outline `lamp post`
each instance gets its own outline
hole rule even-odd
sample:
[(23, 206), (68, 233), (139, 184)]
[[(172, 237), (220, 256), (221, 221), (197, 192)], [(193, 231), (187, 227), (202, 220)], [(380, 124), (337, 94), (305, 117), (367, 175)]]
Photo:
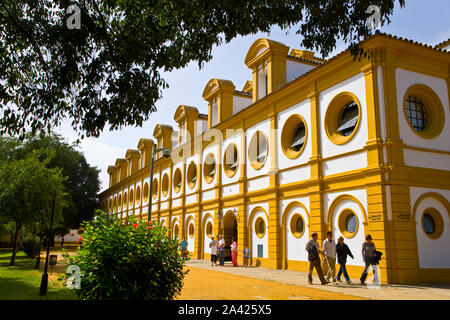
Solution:
[(52, 207), (50, 225), (49, 234), (47, 238), (47, 248), (44, 272), (42, 276), (40, 288), (40, 295), (47, 295), (48, 281), (48, 275), (47, 271), (48, 267), (49, 252), (50, 248), (50, 237), (52, 234), (52, 226), (53, 222), (54, 212), (56, 197), (56, 190), (54, 190), (53, 200)]
[(149, 193), (150, 193), (149, 197), (148, 212), (148, 222), (150, 222), (151, 217), (152, 203), (152, 199), (153, 181), (153, 177), (154, 157), (155, 153), (161, 152), (162, 150), (164, 158), (169, 158), (171, 154), (171, 151), (167, 148), (155, 148), (155, 145), (153, 145), (152, 148), (151, 160), (150, 173), (150, 188)]

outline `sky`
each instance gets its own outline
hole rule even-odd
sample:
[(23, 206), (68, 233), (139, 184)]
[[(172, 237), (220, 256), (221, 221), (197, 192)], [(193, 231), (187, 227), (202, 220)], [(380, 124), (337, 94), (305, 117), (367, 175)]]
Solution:
[[(202, 93), (207, 82), (213, 78), (232, 80), (237, 90), (241, 90), (247, 80), (251, 80), (252, 76), (251, 71), (244, 63), (247, 52), (254, 41), (260, 38), (267, 38), (281, 42), (290, 48), (303, 49), (300, 45), (302, 37), (294, 32), (299, 28), (283, 30), (275, 27), (268, 33), (260, 33), (243, 37), (238, 37), (227, 43), (213, 48), (212, 53), (213, 58), (199, 70), (197, 62), (192, 62), (185, 68), (161, 74), (170, 87), (163, 91), (163, 98), (156, 103), (157, 111), (151, 114), (149, 119), (140, 127), (127, 126), (115, 131), (104, 130), (99, 138), (84, 138), (78, 148), (85, 156), (89, 164), (100, 169), (101, 192), (107, 188), (109, 183), (108, 166), (114, 165), (117, 158), (124, 158), (128, 149), (137, 149), (137, 145), (140, 138), (153, 138), (154, 127), (158, 124), (169, 124), (177, 131), (177, 125), (173, 118), (176, 109), (181, 104), (197, 107), (200, 113), (207, 113), (207, 103), (202, 97)], [(401, 9), (397, 3), (389, 25), (382, 27), (379, 31), (430, 45), (435, 45), (450, 38), (450, 22), (448, 18), (450, 13), (450, 0), (406, 0), (406, 6)], [(70, 126), (71, 120), (67, 120), (57, 130), (71, 143), (77, 139), (77, 133), (72, 130)], [(327, 58), (331, 58), (348, 47), (348, 43), (338, 42), (337, 47)], [(317, 52), (316, 56), (321, 57)]]

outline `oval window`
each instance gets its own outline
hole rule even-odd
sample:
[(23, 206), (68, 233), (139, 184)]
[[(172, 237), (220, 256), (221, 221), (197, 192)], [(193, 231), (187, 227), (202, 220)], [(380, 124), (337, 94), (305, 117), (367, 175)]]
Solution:
[(223, 159), (224, 170), (226, 175), (230, 178), (234, 176), (237, 171), (239, 161), (238, 158), (238, 152), (237, 148), (235, 144), (230, 144), (225, 150), (224, 156)]
[(422, 220), (423, 226), (424, 229), (426, 233), (430, 235), (434, 233), (436, 229), (436, 226), (433, 218), (430, 214), (426, 213), (425, 213)]
[(338, 127), (337, 132), (344, 136), (350, 136), (354, 132), (359, 116), (359, 109), (357, 104), (353, 100), (343, 107), (339, 119)]
[(293, 237), (299, 238), (303, 235), (305, 227), (304, 225), (304, 221), (301, 215), (299, 214), (294, 214), (292, 218), (291, 219), (290, 225), (291, 233), (295, 236)]
[(265, 136), (263, 132), (258, 130), (253, 135), (250, 141), (249, 146), (248, 156), (250, 161), (251, 166), (256, 170), (258, 170), (262, 168), (267, 158), (268, 150), (268, 140), (266, 136)]
[(197, 180), (197, 168), (196, 164), (192, 161), (189, 165), (188, 167), (187, 174), (187, 180), (189, 188), (192, 189), (195, 187)]
[(212, 182), (214, 180), (216, 169), (216, 164), (214, 155), (211, 153), (210, 153), (205, 157), (204, 164), (204, 176), (205, 180), (208, 184)]

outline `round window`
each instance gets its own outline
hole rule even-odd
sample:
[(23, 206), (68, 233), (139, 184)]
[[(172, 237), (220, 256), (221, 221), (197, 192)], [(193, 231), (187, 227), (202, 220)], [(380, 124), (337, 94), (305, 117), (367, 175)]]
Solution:
[(358, 230), (358, 224), (359, 224), (357, 216), (351, 209), (344, 209), (340, 214), (338, 220), (338, 226), (340, 231), (343, 236), (347, 238), (351, 238), (355, 236)]
[(188, 230), (189, 238), (193, 238), (194, 236), (194, 223), (190, 223), (189, 226)]
[(152, 198), (155, 199), (157, 198), (158, 192), (158, 179), (156, 178), (153, 179), (152, 188)]
[(147, 202), (149, 198), (149, 184), (147, 181), (144, 185), (143, 192), (143, 196), (144, 202)]
[(206, 226), (206, 234), (208, 238), (211, 238), (213, 234), (213, 224), (209, 221)]
[(282, 149), (284, 153), (288, 158), (293, 159), (297, 158), (303, 150), (306, 143), (307, 135), (306, 121), (299, 115), (296, 114), (289, 117), (284, 124), (283, 129), (281, 135), (281, 141)]
[(332, 100), (328, 106), (325, 116), (325, 130), (328, 137), (333, 143), (339, 145), (344, 144), (351, 140), (351, 139), (357, 131), (360, 122), (361, 114), (361, 110), (359, 102), (354, 94), (347, 92), (342, 92), (332, 99)]
[(178, 236), (179, 232), (178, 224), (177, 223), (174, 227), (173, 232), (173, 236), (176, 237)]
[(123, 201), (123, 209), (126, 209), (128, 204), (128, 196), (127, 192), (124, 192)]
[(134, 203), (134, 189), (130, 189), (129, 196), (129, 207), (132, 208)]
[(291, 219), (290, 226), (291, 232), (295, 238), (299, 238), (303, 235), (305, 227), (304, 225), (304, 221), (301, 215), (299, 214), (294, 214)]
[(163, 177), (162, 184), (162, 193), (164, 197), (167, 196), (169, 188), (169, 177), (167, 173), (165, 173)]
[(237, 148), (235, 144), (230, 144), (225, 150), (224, 156), (223, 159), (223, 163), (225, 174), (230, 178), (234, 176), (237, 171), (239, 161), (238, 156), (238, 152)]
[(264, 219), (262, 217), (258, 217), (255, 222), (255, 231), (256, 235), (260, 238), (264, 237), (266, 229), (266, 227)]
[(140, 202), (141, 194), (141, 190), (140, 186), (137, 186), (136, 189), (136, 201), (135, 199), (137, 206)]
[(197, 168), (196, 164), (192, 161), (189, 165), (188, 167), (187, 174), (187, 180), (189, 188), (192, 189), (195, 187), (197, 180)]
[(406, 112), (408, 120), (410, 124), (416, 131), (420, 132), (424, 131), (427, 125), (427, 113), (426, 109), (424, 105), (417, 97), (413, 96), (408, 96), (406, 100)]
[(423, 224), (424, 229), (427, 234), (432, 234), (434, 233), (436, 229), (434, 220), (432, 216), (431, 215), (426, 213), (427, 214), (424, 214), (422, 222)]
[(268, 140), (262, 131), (255, 132), (250, 140), (248, 153), (248, 157), (250, 161), (251, 166), (256, 170), (261, 169), (264, 165), (267, 159), (268, 149)]
[(424, 232), (429, 238), (433, 239), (437, 239), (442, 235), (444, 227), (444, 222), (440, 213), (436, 209), (432, 208), (427, 208), (422, 215), (421, 224), (422, 224), (422, 228)]
[(122, 196), (120, 193), (118, 197), (117, 210), (120, 211), (121, 211), (122, 207)]
[(445, 113), (439, 96), (430, 88), (421, 84), (415, 84), (406, 91), (404, 98), (404, 114), (408, 124), (414, 133), (424, 138), (433, 138), (439, 135), (443, 128), (445, 121)]
[(175, 193), (179, 193), (181, 189), (182, 183), (182, 176), (181, 171), (178, 167), (175, 171), (173, 179), (173, 186)]
[(216, 164), (214, 155), (211, 153), (209, 153), (205, 158), (203, 167), (204, 169), (203, 174), (204, 172), (204, 177), (205, 181), (209, 184), (210, 183), (214, 180), (216, 169)]

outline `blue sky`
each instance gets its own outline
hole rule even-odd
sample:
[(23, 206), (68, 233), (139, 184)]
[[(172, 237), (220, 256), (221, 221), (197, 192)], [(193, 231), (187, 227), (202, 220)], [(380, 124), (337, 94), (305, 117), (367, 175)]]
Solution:
[[(99, 138), (92, 138), (84, 139), (79, 147), (84, 153), (88, 162), (101, 170), (100, 177), (102, 184), (101, 191), (108, 187), (109, 176), (106, 172), (108, 165), (114, 165), (116, 158), (125, 156), (127, 149), (136, 149), (139, 138), (151, 138), (155, 125), (159, 123), (172, 125), (176, 131), (177, 126), (173, 119), (174, 112), (180, 104), (189, 105), (197, 107), (201, 113), (207, 113), (207, 104), (202, 97), (203, 88), (211, 78), (218, 78), (231, 80), (239, 91), (246, 81), (251, 79), (251, 70), (246, 67), (244, 60), (250, 46), (257, 39), (263, 37), (279, 41), (292, 48), (303, 49), (300, 45), (302, 38), (295, 34), (296, 28), (283, 31), (274, 27), (269, 34), (261, 33), (244, 37), (239, 37), (226, 44), (213, 48), (213, 59), (204, 65), (203, 69), (199, 70), (197, 63), (193, 62), (185, 68), (168, 73), (164, 73), (163, 77), (170, 87), (163, 91), (163, 97), (156, 105), (158, 111), (150, 115), (150, 119), (144, 123), (142, 127), (135, 127), (129, 126), (117, 131), (104, 131)], [(434, 45), (450, 38), (450, 24), (449, 20), (450, 0), (406, 0), (406, 7), (401, 9), (397, 4), (389, 25), (381, 28), (382, 32), (402, 37), (430, 45)], [(77, 135), (70, 127), (70, 121), (66, 121), (60, 128), (60, 131), (69, 142), (76, 140)], [(339, 41), (337, 48), (330, 54), (329, 58), (346, 49), (348, 45)]]

